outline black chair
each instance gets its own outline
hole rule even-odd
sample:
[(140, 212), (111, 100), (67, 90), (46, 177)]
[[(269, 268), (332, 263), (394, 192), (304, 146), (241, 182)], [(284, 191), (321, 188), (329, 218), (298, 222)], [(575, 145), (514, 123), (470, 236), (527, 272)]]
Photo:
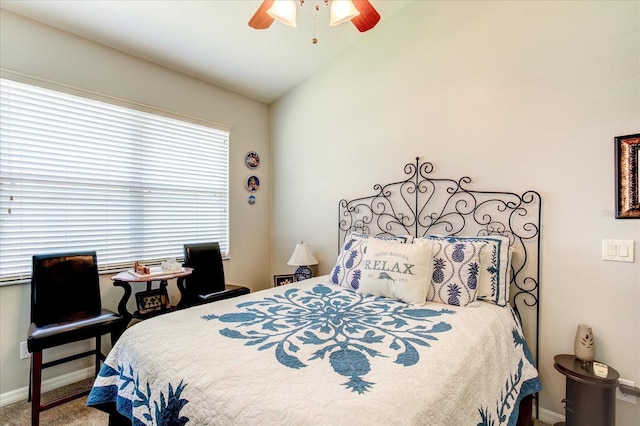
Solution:
[(178, 280), (177, 284), (181, 295), (181, 300), (177, 305), (180, 309), (246, 294), (250, 292), (249, 288), (226, 284), (220, 248), (217, 242), (210, 243), (184, 244), (184, 266), (193, 268), (192, 274)]
[[(41, 412), (85, 395), (89, 394), (89, 389), (75, 393), (41, 405), (41, 382), (43, 369), (89, 356), (95, 356), (95, 377), (99, 372), (100, 364), (105, 358), (101, 351), (101, 338), (103, 334), (111, 333), (112, 344), (122, 330), (122, 317), (114, 312), (102, 309), (96, 255), (94, 251), (61, 254), (39, 255), (33, 256), (31, 287), (31, 323), (28, 331), (27, 344), (28, 349), (32, 354), (29, 389), (29, 399), (32, 405), (32, 425), (38, 425)], [(92, 350), (43, 363), (43, 350), (95, 337), (96, 348)]]

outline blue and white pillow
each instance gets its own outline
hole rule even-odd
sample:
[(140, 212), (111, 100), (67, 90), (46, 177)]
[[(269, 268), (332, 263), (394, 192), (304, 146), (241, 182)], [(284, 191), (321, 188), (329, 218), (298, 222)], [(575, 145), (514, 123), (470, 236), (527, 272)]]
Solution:
[(433, 270), (431, 284), (428, 290), (427, 300), (450, 305), (461, 306), (466, 306), (476, 301), (480, 268), (480, 258), (483, 251), (487, 246), (487, 242), (457, 241), (449, 241), (445, 239), (435, 239), (425, 238), (414, 241), (418, 244), (433, 244)]
[(356, 233), (352, 233), (345, 238), (345, 242), (338, 257), (335, 265), (330, 274), (330, 281), (335, 284), (348, 288), (355, 289), (359, 288), (362, 275), (362, 269), (364, 254), (366, 252), (367, 240), (371, 238), (386, 241), (395, 241), (405, 243), (411, 243), (412, 236), (394, 236), (390, 235), (376, 236), (371, 236), (367, 234)]
[(420, 239), (422, 240), (437, 241), (445, 241), (451, 244), (468, 242), (479, 243), (486, 243), (488, 246), (482, 251), (480, 259), (480, 267), (476, 299), (492, 303), (501, 306), (506, 306), (509, 300), (510, 277), (509, 279), (510, 257), (509, 238), (501, 235), (475, 236), (454, 236), (430, 235)]
[(403, 244), (397, 241), (385, 241), (377, 239), (370, 239), (364, 257), (360, 286), (356, 291), (360, 293), (390, 298), (416, 305), (425, 305), (427, 292), (431, 282), (432, 270), (432, 244)]

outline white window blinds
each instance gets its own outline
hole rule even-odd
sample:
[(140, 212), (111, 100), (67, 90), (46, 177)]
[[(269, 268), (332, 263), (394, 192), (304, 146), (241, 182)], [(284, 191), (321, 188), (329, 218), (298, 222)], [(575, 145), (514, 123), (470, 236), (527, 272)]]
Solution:
[(172, 257), (181, 258), (183, 243), (218, 241), (224, 256), (228, 254), (228, 131), (130, 108), (0, 78), (0, 284), (14, 283), (30, 278), (32, 254), (68, 252), (79, 250), (96, 250), (101, 270), (113, 270), (129, 266), (136, 260), (153, 263)]

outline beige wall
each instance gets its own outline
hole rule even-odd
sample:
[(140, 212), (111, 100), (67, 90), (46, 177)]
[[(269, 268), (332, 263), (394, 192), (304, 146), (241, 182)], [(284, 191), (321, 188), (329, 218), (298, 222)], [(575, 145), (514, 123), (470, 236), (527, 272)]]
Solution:
[[(2, 11), (0, 26), (0, 66), (232, 126), (231, 155), (231, 260), (224, 264), (229, 282), (247, 284), (254, 290), (270, 285), (271, 274), (292, 272), (286, 262), (296, 241), (306, 240), (321, 263), (317, 271), (328, 274), (337, 253), (337, 200), (369, 194), (373, 185), (403, 178), (402, 167), (417, 155), (434, 163), (437, 176), (448, 177), (470, 176), (478, 187), (519, 191), (534, 189), (543, 195), (541, 372), (544, 387), (540, 402), (545, 414), (562, 413), (563, 377), (553, 369), (553, 354), (570, 352), (577, 323), (588, 322), (594, 327), (597, 358), (617, 369), (623, 377), (640, 383), (640, 269), (638, 262), (627, 264), (600, 261), (600, 245), (603, 238), (635, 239), (638, 260), (640, 221), (613, 219), (613, 136), (640, 132), (640, 2), (420, 2), (415, 1), (369, 33), (361, 43), (271, 106), (272, 146), (269, 153), (269, 107), (265, 105)], [(0, 287), (0, 394), (11, 393), (27, 385), (28, 362), (18, 360), (18, 342), (24, 339), (29, 315), (28, 286)], [(264, 165), (258, 170), (262, 183), (256, 206), (248, 206), (242, 181), (248, 176), (241, 159), (247, 150), (260, 151)], [(640, 405), (617, 403), (618, 425), (638, 425)], [(114, 309), (120, 294), (105, 277), (102, 290), (106, 305)]]
[[(6, 68), (68, 85), (134, 101), (190, 116), (231, 126), (230, 145), (230, 240), (231, 259), (224, 263), (227, 282), (248, 286), (255, 290), (270, 286), (269, 243), (270, 158), (269, 145), (269, 106), (115, 51), (106, 47), (21, 17), (0, 9), (0, 66)], [(11, 397), (25, 392), (28, 381), (28, 360), (19, 360), (19, 342), (25, 340), (29, 319), (29, 285), (0, 287), (0, 394)], [(244, 153), (255, 149), (261, 156), (261, 167), (255, 171), (261, 179), (261, 188), (256, 194), (257, 202), (251, 207), (247, 202), (248, 193), (243, 184), (251, 173), (244, 163)], [(116, 309), (122, 290), (113, 287), (108, 276), (102, 278), (103, 303), (107, 308)], [(87, 365), (79, 362), (75, 364), (45, 372), (45, 380), (74, 371)], [(171, 296), (177, 300), (177, 291), (172, 282)], [(175, 146), (177, 154), (182, 147)]]
[[(295, 241), (306, 240), (321, 263), (318, 272), (329, 273), (337, 253), (337, 202), (342, 198), (370, 195), (373, 185), (404, 179), (403, 167), (417, 155), (434, 163), (436, 177), (470, 176), (479, 189), (523, 191), (534, 188), (543, 196), (541, 298), (541, 347), (540, 368), (544, 389), (541, 395), (542, 412), (553, 421), (563, 411), (564, 379), (553, 367), (553, 355), (572, 352), (577, 323), (591, 323), (596, 338), (596, 357), (619, 371), (623, 377), (640, 384), (640, 220), (614, 220), (613, 137), (640, 132), (640, 2), (544, 2), (415, 2), (411, 3), (366, 35), (359, 44), (272, 105), (272, 236), (272, 272), (286, 270), (286, 262)], [(636, 263), (602, 262), (601, 240), (607, 238), (636, 240)], [(617, 425), (639, 425), (640, 402), (636, 405), (617, 402)]]

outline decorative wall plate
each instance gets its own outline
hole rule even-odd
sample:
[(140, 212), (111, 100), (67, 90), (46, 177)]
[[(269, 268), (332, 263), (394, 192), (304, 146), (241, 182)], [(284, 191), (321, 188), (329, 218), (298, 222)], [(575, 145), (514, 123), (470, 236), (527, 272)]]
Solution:
[(250, 195), (248, 198), (248, 204), (253, 205), (254, 205), (256, 201), (256, 197), (254, 195)]
[(249, 169), (256, 169), (259, 167), (260, 163), (260, 159), (258, 154), (254, 151), (250, 151), (246, 154), (245, 159), (245, 163)]
[(246, 185), (247, 189), (251, 192), (255, 192), (259, 189), (260, 183), (259, 179), (257, 176), (253, 175), (247, 179), (247, 183)]

